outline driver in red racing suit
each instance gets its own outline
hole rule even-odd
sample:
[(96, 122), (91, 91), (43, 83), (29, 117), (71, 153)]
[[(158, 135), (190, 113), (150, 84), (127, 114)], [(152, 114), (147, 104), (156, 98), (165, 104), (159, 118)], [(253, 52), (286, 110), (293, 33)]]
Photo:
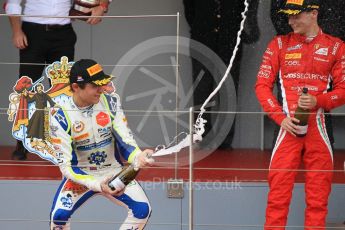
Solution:
[[(296, 172), (302, 160), (306, 169), (305, 176), (306, 207), (305, 214), (305, 229), (324, 229), (327, 212), (328, 197), (331, 190), (333, 163), (332, 151), (325, 127), (323, 111), (332, 109), (345, 103), (345, 46), (341, 40), (323, 33), (317, 23), (318, 12), (317, 7), (319, 3), (315, 0), (305, 0), (302, 6), (294, 7), (295, 1), (288, 0), (285, 6), (286, 8), (284, 12), (289, 14), (289, 24), (294, 32), (284, 36), (277, 36), (269, 44), (263, 56), (263, 60), (258, 73), (255, 89), (257, 97), (265, 112), (281, 127), (273, 151), (270, 164), (268, 179), (270, 189), (267, 202), (265, 229), (285, 229)], [(293, 116), (297, 106), (311, 110), (308, 122), (308, 128), (306, 136), (298, 137), (294, 134), (298, 132), (298, 120)], [(283, 100), (283, 105), (279, 104), (272, 91), (278, 74)], [(308, 95), (300, 96), (303, 87), (308, 88)], [(327, 92), (331, 79), (333, 83), (333, 91)], [(316, 7), (307, 10), (308, 5)]]

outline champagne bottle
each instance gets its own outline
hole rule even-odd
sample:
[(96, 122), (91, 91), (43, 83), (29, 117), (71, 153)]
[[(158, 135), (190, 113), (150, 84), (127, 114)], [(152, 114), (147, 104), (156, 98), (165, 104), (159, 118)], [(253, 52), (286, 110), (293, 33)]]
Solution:
[[(298, 126), (298, 130), (295, 134), (299, 137), (304, 137), (307, 133), (308, 125), (309, 111), (310, 113), (309, 109), (304, 109), (298, 106), (295, 112), (295, 113), (294, 117), (300, 121), (301, 122), (297, 123), (294, 124)], [(304, 87), (302, 90), (302, 95), (307, 95), (309, 89)]]
[(140, 170), (132, 164), (128, 166), (123, 168), (122, 170), (109, 181), (108, 185), (113, 191), (116, 189), (120, 190), (122, 189), (132, 181), (133, 181), (139, 172)]

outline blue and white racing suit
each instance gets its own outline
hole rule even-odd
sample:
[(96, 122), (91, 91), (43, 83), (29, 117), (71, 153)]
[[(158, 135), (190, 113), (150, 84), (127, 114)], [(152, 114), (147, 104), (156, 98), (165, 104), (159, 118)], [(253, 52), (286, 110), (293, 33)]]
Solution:
[(122, 167), (121, 157), (131, 163), (137, 154), (141, 152), (134, 139), (129, 128), (127, 126), (127, 120), (121, 108), (120, 100), (118, 96), (101, 95), (100, 101), (96, 104), (87, 108), (83, 109), (78, 108), (74, 103), (72, 98), (63, 103), (60, 103), (61, 108), (56, 111), (51, 117), (50, 121), (51, 139), (58, 156), (59, 166), (64, 178), (55, 195), (50, 216), (51, 222), (51, 229), (70, 229), (70, 225), (69, 220), (71, 216), (83, 203), (91, 197), (99, 194), (107, 197), (115, 203), (127, 208), (128, 212), (127, 218), (120, 228), (121, 230), (134, 229), (143, 229), (149, 217), (151, 210), (148, 199), (140, 185), (135, 180), (126, 187), (124, 194), (117, 197), (108, 195), (101, 192), (101, 182), (118, 173)]

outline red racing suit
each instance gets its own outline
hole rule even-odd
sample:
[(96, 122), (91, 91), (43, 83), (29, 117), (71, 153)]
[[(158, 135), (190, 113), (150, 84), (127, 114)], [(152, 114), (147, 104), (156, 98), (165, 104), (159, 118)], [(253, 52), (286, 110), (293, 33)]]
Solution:
[[(285, 229), (296, 172), (302, 160), (306, 169), (305, 178), (306, 207), (305, 214), (305, 229), (322, 229), (325, 225), (327, 211), (328, 197), (331, 190), (333, 163), (332, 151), (325, 127), (323, 110), (330, 110), (345, 103), (345, 47), (341, 40), (324, 33), (320, 30), (317, 36), (311, 41), (307, 42), (306, 37), (298, 34), (291, 33), (287, 35), (275, 37), (270, 43), (263, 56), (263, 60), (259, 70), (255, 87), (257, 97), (265, 112), (279, 125), (287, 116), (293, 118), (299, 96), (303, 87), (308, 88), (308, 93), (314, 95), (317, 100), (317, 105), (311, 112), (308, 122), (308, 130), (306, 137), (295, 137), (281, 128), (276, 141), (272, 154), (268, 178), (270, 188), (266, 213), (265, 229)], [(273, 93), (275, 81), (279, 81), (283, 101), (281, 105)], [(333, 90), (327, 93), (331, 80), (333, 81)]]

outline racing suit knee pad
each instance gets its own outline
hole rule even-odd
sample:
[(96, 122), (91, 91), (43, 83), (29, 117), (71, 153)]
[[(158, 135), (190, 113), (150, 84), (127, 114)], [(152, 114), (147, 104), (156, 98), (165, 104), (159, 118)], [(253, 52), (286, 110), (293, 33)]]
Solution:
[(56, 227), (51, 229), (70, 229), (68, 228), (58, 228), (58, 226), (69, 226), (68, 221), (70, 218), (70, 213), (69, 211), (60, 209), (61, 210), (57, 210), (51, 218), (51, 226), (55, 226)]
[(135, 207), (132, 207), (132, 209), (133, 217), (141, 220), (146, 219), (150, 216), (151, 212), (151, 207), (148, 203), (142, 202), (135, 204)]

